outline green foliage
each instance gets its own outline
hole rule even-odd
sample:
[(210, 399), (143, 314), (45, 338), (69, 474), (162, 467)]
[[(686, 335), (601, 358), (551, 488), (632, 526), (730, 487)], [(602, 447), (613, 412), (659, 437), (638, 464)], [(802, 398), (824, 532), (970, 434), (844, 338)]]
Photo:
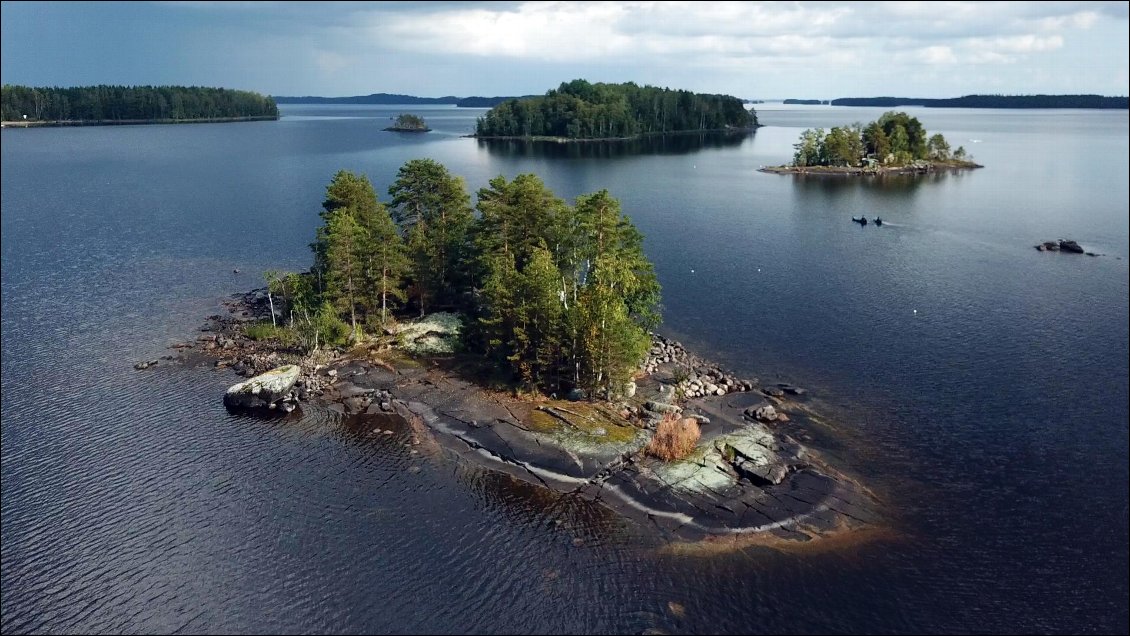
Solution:
[(464, 342), (468, 351), (484, 355), (496, 369), (529, 389), (551, 391), (580, 386), (592, 396), (613, 395), (630, 379), (651, 343), (647, 332), (659, 323), (659, 287), (653, 266), (643, 253), (643, 237), (621, 211), (619, 202), (604, 190), (577, 198), (574, 206), (566, 205), (533, 174), (494, 178), (478, 194), (479, 218), (474, 219), (462, 181), (433, 160), (413, 160), (403, 165), (390, 192), (400, 231), (384, 206), (377, 202), (367, 178), (340, 171), (328, 187), (315, 244), (315, 266), (309, 276), (270, 272), (268, 279), (272, 300), (280, 304), (299, 344), (308, 349), (360, 339), (359, 324), (388, 324), (389, 312), (408, 296), (415, 298), (422, 314), (426, 305), (443, 303), (468, 315)]
[(389, 189), (395, 217), (408, 236), (408, 252), (412, 262), (416, 296), (422, 316), (428, 303), (435, 303), (442, 306), (453, 306), (459, 302), (459, 290), (467, 285), (469, 252), (468, 231), (474, 218), (463, 179), (450, 174), (443, 165), (430, 159), (416, 159), (408, 162), (400, 168), (396, 180)]
[(646, 330), (658, 324), (659, 287), (651, 264), (642, 253), (642, 236), (622, 213), (618, 202), (605, 191), (579, 197), (572, 208), (553, 195), (535, 175), (523, 174), (508, 182), (500, 176), (479, 192), (480, 217), (473, 231), (481, 287), (478, 310), (479, 317), (470, 338), (486, 355), (509, 367), (514, 377), (526, 386), (546, 390), (580, 385), (592, 395), (615, 393), (631, 376), (650, 344)]
[(405, 130), (429, 130), (423, 118), (413, 114), (406, 114), (399, 114), (391, 128)]
[(858, 123), (847, 127), (833, 127), (826, 135), (823, 129), (810, 129), (803, 131), (799, 140), (794, 146), (793, 166), (834, 166), (857, 167), (863, 165), (865, 158), (893, 166), (903, 166), (919, 160), (947, 161), (951, 159), (949, 145), (940, 133), (927, 138), (927, 132), (919, 120), (904, 113), (891, 111), (884, 114), (877, 120), (864, 126)]
[(25, 119), (42, 121), (101, 120), (182, 120), (241, 117), (278, 117), (278, 110), (273, 98), (253, 92), (220, 88), (172, 86), (112, 86), (106, 85), (66, 88), (5, 85), (0, 90), (0, 108), (3, 120), (12, 121)]
[(253, 340), (260, 341), (274, 341), (286, 346), (292, 345), (298, 343), (298, 336), (293, 328), (282, 326), (276, 326), (264, 322), (251, 324), (244, 326), (244, 332), (247, 337)]
[(404, 280), (409, 268), (406, 246), (386, 207), (377, 200), (376, 193), (367, 177), (343, 170), (338, 172), (328, 186), (321, 216), (326, 223), (317, 231), (315, 242), (311, 246), (315, 255), (314, 272), (325, 300), (349, 313), (352, 326), (358, 324), (358, 312), (364, 318), (375, 316), (380, 325), (388, 324), (390, 310), (403, 302), (406, 296)]
[(561, 84), (558, 89), (548, 91), (544, 97), (508, 100), (496, 106), (477, 121), (476, 132), (479, 136), (548, 136), (582, 139), (634, 137), (641, 134), (756, 127), (757, 123), (756, 113), (746, 109), (740, 100), (730, 96), (695, 93), (648, 86), (641, 87), (631, 82), (622, 84), (591, 83), (580, 79)]

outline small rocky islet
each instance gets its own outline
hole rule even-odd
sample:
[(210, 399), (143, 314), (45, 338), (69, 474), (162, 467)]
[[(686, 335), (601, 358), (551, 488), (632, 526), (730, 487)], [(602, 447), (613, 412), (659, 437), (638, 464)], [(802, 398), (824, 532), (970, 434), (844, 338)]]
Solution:
[[(401, 422), (398, 428), (413, 445), (424, 441), (458, 459), (560, 492), (593, 500), (656, 531), (669, 541), (730, 546), (805, 542), (876, 527), (878, 503), (868, 491), (802, 442), (813, 425), (822, 421), (805, 403), (807, 391), (787, 383), (762, 384), (755, 378), (741, 378), (687, 351), (679, 342), (654, 333), (649, 355), (625, 395), (614, 401), (586, 401), (580, 395), (523, 397), (487, 388), (468, 378), (462, 357), (450, 353), (452, 339), (458, 338), (458, 317), (444, 313), (401, 324), (374, 340), (344, 351), (321, 350), (306, 356), (245, 337), (244, 326), (270, 317), (265, 289), (227, 300), (228, 315), (212, 315), (195, 341), (175, 344), (178, 360), (205, 362), (250, 378), (230, 388), (223, 400), (230, 409), (283, 414), (299, 409), (325, 409), (352, 420), (371, 418), (386, 435), (390, 416)], [(663, 416), (695, 419), (701, 435), (691, 455), (681, 460), (663, 461), (644, 451)]]

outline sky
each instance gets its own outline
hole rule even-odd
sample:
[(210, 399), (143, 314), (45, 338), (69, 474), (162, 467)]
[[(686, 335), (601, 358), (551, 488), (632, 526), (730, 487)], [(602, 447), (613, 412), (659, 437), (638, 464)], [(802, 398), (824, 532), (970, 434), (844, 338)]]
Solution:
[(976, 93), (1128, 95), (1128, 2), (699, 2), (0, 2), (0, 81), (5, 84), (68, 86), (101, 84), (222, 86), (276, 95), (349, 96), (383, 92), (435, 97), (541, 94), (570, 79), (647, 84), (755, 99), (865, 97), (869, 96), (950, 97)]

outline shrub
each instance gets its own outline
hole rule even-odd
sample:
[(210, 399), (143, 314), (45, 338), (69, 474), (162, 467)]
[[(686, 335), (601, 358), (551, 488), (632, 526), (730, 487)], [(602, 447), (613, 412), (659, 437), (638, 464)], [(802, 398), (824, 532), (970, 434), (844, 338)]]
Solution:
[(693, 418), (679, 418), (677, 414), (670, 413), (663, 416), (654, 435), (645, 448), (645, 453), (666, 461), (673, 461), (687, 457), (692, 453), (700, 437), (701, 433), (698, 422)]
[(244, 332), (247, 337), (256, 341), (276, 341), (284, 345), (291, 345), (296, 341), (297, 337), (293, 330), (284, 326), (275, 326), (266, 322), (261, 322), (244, 326)]

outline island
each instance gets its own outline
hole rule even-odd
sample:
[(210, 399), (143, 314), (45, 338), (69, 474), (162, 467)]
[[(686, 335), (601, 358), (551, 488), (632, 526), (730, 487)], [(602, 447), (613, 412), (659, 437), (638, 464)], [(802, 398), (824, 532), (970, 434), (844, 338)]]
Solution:
[(796, 144), (793, 162), (787, 165), (760, 168), (759, 171), (781, 174), (866, 175), (924, 173), (947, 170), (962, 170), (984, 167), (973, 162), (962, 145), (953, 151), (943, 135), (937, 134), (930, 136), (919, 120), (902, 112), (891, 111), (865, 126), (858, 123), (849, 126), (835, 127), (826, 132), (823, 128), (805, 130)]
[(782, 103), (786, 105), (827, 105), (830, 103), (826, 100), (822, 101), (817, 99), (800, 99), (791, 98), (787, 99), (784, 99)]
[(1017, 109), (1130, 109), (1130, 99), (1126, 96), (1103, 96), (1092, 94), (1054, 95), (978, 95), (974, 94), (955, 98), (932, 99), (928, 98), (879, 97), (863, 98), (839, 98), (830, 101), (833, 106), (891, 107), (918, 106), (937, 108), (992, 108)]
[(431, 130), (426, 124), (424, 119), (414, 114), (399, 114), (395, 120), (395, 122), (392, 126), (384, 128), (385, 131), (404, 132), (410, 132), (414, 133), (427, 132)]
[(29, 127), (230, 122), (277, 120), (279, 116), (277, 106), (272, 98), (254, 92), (220, 88), (170, 86), (95, 86), (64, 88), (34, 88), (25, 86), (5, 85), (0, 90), (0, 108), (4, 127)]
[(756, 111), (745, 107), (742, 101), (735, 97), (637, 85), (631, 82), (619, 84), (592, 83), (578, 78), (550, 90), (542, 97), (508, 100), (496, 106), (478, 119), (474, 136), (483, 139), (534, 139), (558, 141), (592, 141), (632, 139), (647, 135), (712, 132), (751, 132), (759, 126)]
[(804, 441), (830, 427), (808, 404), (804, 388), (742, 377), (691, 353), (676, 341), (658, 334), (660, 290), (653, 266), (642, 251), (643, 237), (606, 189), (563, 201), (533, 173), (492, 179), (472, 207), (463, 180), (432, 159), (416, 159), (402, 166), (389, 190), (389, 203), (379, 202), (367, 176), (338, 171), (327, 188), (308, 273), (267, 271), (265, 288), (235, 296), (224, 314), (214, 314), (197, 340), (176, 344), (178, 360), (205, 360), (248, 378), (228, 389), (223, 402), (232, 410), (293, 419), (305, 409), (343, 419), (348, 425), (439, 460), (466, 462), (556, 491), (594, 500), (687, 549), (731, 549), (753, 544), (776, 547), (807, 545), (819, 538), (866, 535), (881, 527), (877, 501), (859, 482)]

